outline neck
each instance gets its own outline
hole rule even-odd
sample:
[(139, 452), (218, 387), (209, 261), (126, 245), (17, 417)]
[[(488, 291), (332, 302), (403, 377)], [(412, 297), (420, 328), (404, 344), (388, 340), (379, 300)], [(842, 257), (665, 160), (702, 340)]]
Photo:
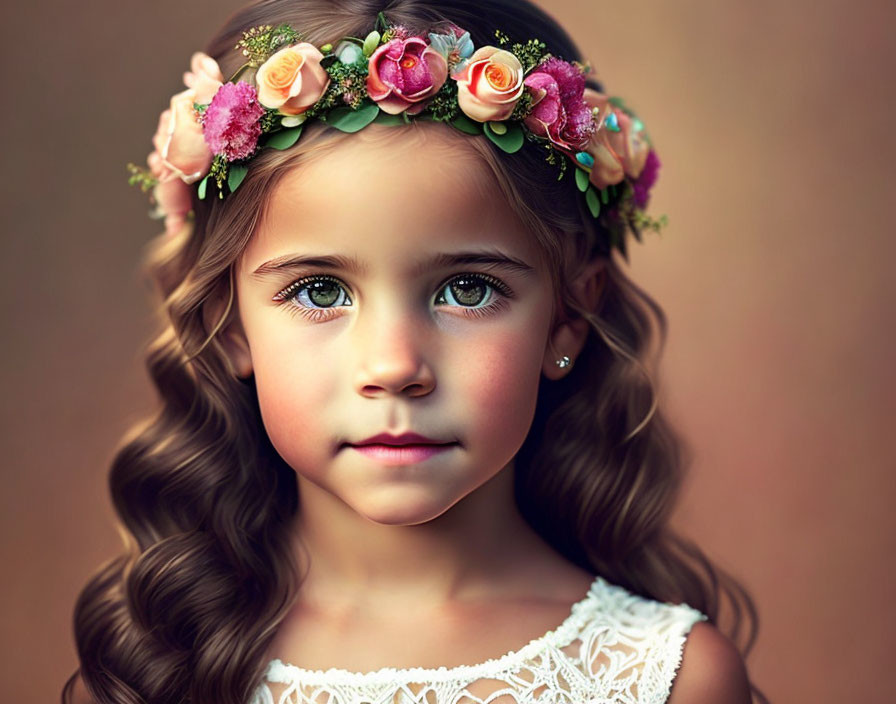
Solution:
[[(558, 557), (520, 515), (513, 494), (513, 463), (435, 518), (413, 525), (391, 525), (371, 520), (325, 490), (299, 476), (300, 506), (295, 526), (295, 542), (303, 580), (299, 598), (306, 603), (357, 603), (433, 605), (459, 599), (487, 598), (506, 586), (510, 590), (522, 571), (542, 571), (546, 564), (556, 565)], [(503, 587), (500, 575), (509, 575)]]

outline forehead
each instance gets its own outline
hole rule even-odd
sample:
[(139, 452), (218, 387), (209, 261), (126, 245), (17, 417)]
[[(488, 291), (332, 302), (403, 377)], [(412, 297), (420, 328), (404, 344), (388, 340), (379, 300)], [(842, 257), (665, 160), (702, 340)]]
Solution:
[(531, 259), (538, 258), (534, 240), (511, 208), (485, 159), (467, 142), (472, 138), (447, 125), (419, 123), (406, 127), (372, 125), (325, 148), (286, 173), (273, 190), (262, 221), (243, 255), (243, 271), (250, 271), (272, 257), (309, 250), (317, 252), (343, 252), (359, 257), (378, 252), (412, 259), (416, 253), (474, 247), (504, 247)]

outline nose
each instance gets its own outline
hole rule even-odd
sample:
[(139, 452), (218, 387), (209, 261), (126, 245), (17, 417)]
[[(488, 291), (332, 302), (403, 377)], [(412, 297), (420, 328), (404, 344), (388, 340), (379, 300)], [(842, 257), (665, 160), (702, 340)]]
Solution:
[(435, 375), (425, 353), (426, 341), (423, 323), (407, 311), (395, 310), (391, 312), (371, 313), (358, 323), (356, 343), (358, 358), (355, 377), (355, 386), (358, 393), (371, 398), (390, 395), (405, 395), (411, 397), (425, 396), (433, 390), (436, 384)]

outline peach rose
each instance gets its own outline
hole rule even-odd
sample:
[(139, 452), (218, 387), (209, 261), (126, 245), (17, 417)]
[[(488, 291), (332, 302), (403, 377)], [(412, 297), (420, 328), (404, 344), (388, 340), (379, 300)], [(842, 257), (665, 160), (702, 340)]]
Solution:
[(208, 55), (201, 52), (195, 52), (191, 58), (190, 71), (183, 73), (184, 84), (195, 91), (195, 102), (201, 104), (209, 104), (217, 91), (222, 85), (224, 78), (216, 61)]
[(320, 62), (324, 55), (311, 43), (303, 42), (279, 50), (258, 68), (255, 78), (260, 103), (267, 108), (278, 109), (280, 113), (288, 115), (297, 115), (306, 111), (319, 100), (329, 86), (330, 78)]
[(192, 183), (203, 177), (209, 171), (213, 155), (204, 139), (202, 127), (197, 118), (193, 106), (195, 99), (195, 89), (189, 88), (171, 97), (170, 107), (161, 114), (156, 133), (153, 138), (153, 145), (161, 158), (163, 165), (186, 183)]
[(493, 46), (483, 46), (476, 50), (460, 72), (452, 76), (457, 82), (459, 107), (470, 118), (480, 122), (505, 120), (509, 117), (524, 90), (523, 75), (523, 68), (516, 56), (509, 52)]
[(164, 217), (166, 233), (170, 236), (175, 234), (185, 223), (187, 213), (192, 209), (191, 194), (191, 187), (165, 166), (159, 153), (155, 151), (149, 155), (147, 161), (151, 174), (158, 179), (158, 183), (153, 189), (152, 195), (156, 205), (158, 215)]
[[(597, 108), (597, 128), (585, 150), (593, 156), (595, 160), (589, 179), (598, 189), (621, 182), (626, 176), (635, 180), (644, 168), (650, 147), (642, 133), (635, 129), (632, 118), (623, 111), (610, 103), (608, 96), (586, 87), (583, 97), (585, 101), (592, 109)], [(619, 129), (614, 131), (610, 127), (614, 120)]]

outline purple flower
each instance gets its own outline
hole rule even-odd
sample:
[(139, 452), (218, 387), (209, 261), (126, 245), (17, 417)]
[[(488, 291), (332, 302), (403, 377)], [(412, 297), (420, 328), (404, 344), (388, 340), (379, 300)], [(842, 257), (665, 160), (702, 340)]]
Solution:
[(646, 208), (649, 198), (649, 192), (657, 180), (658, 172), (661, 163), (655, 151), (652, 148), (648, 153), (644, 167), (639, 177), (632, 182), (633, 190), (633, 199), (635, 206), (641, 209)]
[(549, 139), (560, 146), (571, 149), (582, 149), (588, 142), (594, 129), (591, 107), (583, 100), (585, 81), (583, 71), (574, 64), (552, 56), (535, 68), (523, 81), (534, 98), (533, 108), (523, 123), (535, 134)]
[(203, 117), (204, 139), (214, 154), (223, 154), (228, 161), (247, 158), (255, 151), (259, 137), (262, 131), (259, 120), (265, 113), (264, 107), (259, 103), (256, 88), (243, 81), (236, 83), (225, 83), (219, 88), (205, 112)]

